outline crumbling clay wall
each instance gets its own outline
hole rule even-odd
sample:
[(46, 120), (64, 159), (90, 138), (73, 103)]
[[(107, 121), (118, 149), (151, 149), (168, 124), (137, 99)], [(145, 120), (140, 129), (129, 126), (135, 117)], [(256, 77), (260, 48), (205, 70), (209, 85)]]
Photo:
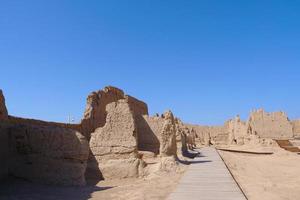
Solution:
[(199, 142), (203, 145), (207, 145), (205, 146), (212, 144), (214, 145), (227, 144), (228, 138), (228, 132), (225, 126), (204, 126), (196, 125), (186, 124), (187, 128), (188, 126), (191, 131), (192, 128), (195, 132), (198, 143)]
[(43, 120), (30, 119), (18, 117), (12, 116), (8, 116), (8, 119), (11, 125), (12, 124), (16, 125), (23, 124), (27, 125), (44, 126), (55, 126), (64, 128), (68, 128), (79, 131), (79, 133), (81, 129), (80, 124), (70, 124), (54, 122), (42, 121)]
[(146, 115), (148, 115), (148, 108), (147, 104), (142, 101), (139, 100), (131, 96), (127, 95), (125, 95), (124, 98), (128, 103), (131, 109), (135, 116)]
[(85, 185), (85, 177), (84, 177), (89, 151), (88, 142), (80, 133), (74, 130), (50, 125), (46, 126), (22, 124), (11, 126), (8, 131), (9, 137), (9, 143), (11, 158), (10, 160), (9, 173), (16, 177), (22, 178), (37, 182), (64, 185)]
[(244, 138), (247, 137), (248, 125), (248, 124), (242, 121), (241, 120), (239, 116), (234, 117), (236, 118), (230, 120), (225, 123), (225, 127), (227, 128), (228, 134), (228, 144), (234, 144), (243, 145), (244, 143)]
[(255, 135), (257, 135), (262, 138), (281, 139), (288, 139), (293, 137), (293, 127), (285, 113), (281, 112), (278, 112), (268, 113), (261, 109), (251, 113), (248, 121), (249, 125), (249, 133)]
[(295, 120), (291, 122), (293, 127), (293, 131), (294, 137), (300, 137), (300, 120)]
[(0, 121), (0, 158), (1, 162), (0, 167), (0, 180), (6, 178), (8, 175), (8, 168), (9, 163), (8, 161), (10, 156), (9, 154), (8, 137), (8, 129), (7, 124), (2, 121)]
[(7, 121), (8, 115), (7, 109), (5, 103), (5, 99), (3, 95), (2, 90), (0, 90), (0, 158), (1, 162), (0, 167), (0, 180), (7, 177), (8, 175), (8, 164), (9, 164), (8, 160), (10, 156), (9, 154), (8, 139), (8, 129), (6, 121)]
[(151, 117), (146, 115), (141, 116), (137, 119), (138, 143), (138, 150), (143, 151), (150, 151), (156, 154), (159, 154), (163, 156), (177, 156), (176, 133), (175, 120), (173, 115), (170, 111), (166, 111), (162, 116), (155, 116)]
[(186, 127), (182, 121), (178, 118), (175, 118), (176, 137), (176, 139), (177, 145), (181, 147), (177, 153), (179, 155), (184, 155), (188, 152), (187, 139), (187, 131), (189, 131), (188, 127)]
[(123, 99), (116, 102), (112, 102), (106, 106), (106, 110), (107, 114), (106, 119), (106, 124), (102, 127), (96, 129), (91, 135), (90, 143), (91, 155), (88, 164), (88, 174), (93, 174), (93, 171), (100, 169), (104, 179), (122, 178), (135, 177), (139, 176), (140, 168), (143, 163), (138, 157), (137, 144), (137, 131), (135, 123), (135, 118), (133, 112), (128, 104), (127, 100)]
[(5, 100), (1, 89), (0, 92), (0, 158), (1, 162), (0, 167), (0, 180), (8, 176), (8, 160), (10, 156), (9, 156), (8, 137), (7, 126), (5, 122), (3, 121), (6, 121), (8, 117), (7, 109), (5, 104)]
[(32, 181), (44, 183), (66, 185), (85, 185), (85, 179), (84, 174), (89, 151), (88, 142), (79, 132), (69, 128), (79, 128), (74, 126), (66, 124), (50, 122), (46, 122), (38, 120), (20, 118), (7, 115), (4, 98), (1, 91), (0, 100), (1, 109), (0, 132), (0, 157), (1, 161), (0, 170), (0, 178), (4, 178), (10, 175)]
[(81, 122), (81, 131), (89, 140), (91, 134), (96, 128), (103, 127), (106, 122), (106, 106), (112, 102), (116, 102), (121, 99), (125, 99), (128, 103), (131, 109), (135, 115), (148, 115), (148, 110), (147, 105), (143, 102), (136, 99), (128, 95), (125, 95), (122, 90), (111, 86), (107, 86), (102, 90), (97, 91), (90, 94), (87, 98), (87, 103), (83, 118)]
[(124, 98), (124, 92), (121, 90), (117, 88), (113, 87), (106, 87), (102, 90), (100, 90), (96, 92), (92, 92), (87, 98), (87, 103), (83, 118), (81, 122), (82, 133), (88, 138), (91, 136), (89, 134), (93, 132), (96, 128), (104, 126), (106, 121), (106, 105), (112, 102), (116, 102), (120, 99)]
[(160, 139), (164, 121), (163, 121), (161, 117), (157, 116), (151, 117), (147, 115), (143, 115), (139, 117), (138, 117), (136, 122), (138, 135), (138, 150), (143, 151), (148, 151), (152, 152), (157, 155), (158, 153), (159, 155), (160, 143)]
[(165, 156), (177, 156), (177, 152), (176, 135), (176, 131), (175, 120), (173, 115), (171, 111), (168, 111), (163, 114), (164, 122), (162, 129), (160, 140), (161, 145), (160, 146), (160, 155)]
[(0, 120), (7, 119), (8, 115), (7, 109), (5, 103), (5, 99), (3, 95), (2, 90), (0, 90)]

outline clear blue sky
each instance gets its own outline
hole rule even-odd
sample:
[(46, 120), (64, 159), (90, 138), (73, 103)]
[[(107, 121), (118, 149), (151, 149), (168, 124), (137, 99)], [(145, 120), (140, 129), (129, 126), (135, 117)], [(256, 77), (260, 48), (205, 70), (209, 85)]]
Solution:
[(300, 118), (300, 1), (253, 0), (249, 1), (223, 0), (166, 1), (162, 0), (150, 1), (146, 0), (126, 1), (102, 0), (79, 1), (75, 0), (21, 1), (0, 1), (0, 86), (5, 94), (10, 115), (65, 122), (69, 113), (73, 115), (76, 121), (80, 120), (83, 114), (87, 95), (92, 91), (100, 89), (107, 85), (119, 86), (127, 93), (147, 102), (151, 114), (169, 109), (184, 121), (202, 124), (220, 124), (239, 113), (245, 119), (251, 109), (263, 107), (268, 111), (282, 110), (287, 112), (290, 118)]

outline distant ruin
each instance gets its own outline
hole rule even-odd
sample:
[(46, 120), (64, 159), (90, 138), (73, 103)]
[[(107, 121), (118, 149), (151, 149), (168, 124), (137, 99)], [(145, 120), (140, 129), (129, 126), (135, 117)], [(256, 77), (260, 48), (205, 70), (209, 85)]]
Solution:
[(284, 112), (279, 112), (267, 113), (262, 109), (251, 111), (248, 121), (243, 122), (238, 115), (233, 119), (227, 120), (223, 126), (203, 126), (186, 124), (189, 128), (193, 128), (196, 132), (199, 142), (204, 145), (229, 145), (231, 144), (242, 145), (246, 143), (255, 137), (258, 139), (260, 138), (267, 139), (291, 139), (300, 135), (300, 125), (299, 120), (290, 121), (287, 116)]
[(5, 99), (0, 89), (0, 158), (2, 162), (0, 169), (0, 179), (12, 176), (36, 182), (60, 185), (86, 185), (86, 179), (94, 179), (98, 181), (104, 179), (114, 179), (134, 177), (141, 177), (150, 173), (154, 170), (171, 170), (170, 166), (174, 167), (179, 157), (183, 156), (197, 145), (242, 145), (253, 142), (259, 142), (263, 139), (288, 139), (300, 137), (300, 120), (290, 121), (284, 112), (268, 113), (262, 110), (253, 111), (250, 115), (248, 120), (244, 122), (238, 116), (225, 122), (223, 126), (205, 126), (186, 124), (174, 116), (170, 110), (161, 115), (149, 116), (147, 104), (135, 98), (125, 94), (122, 90), (109, 86), (101, 90), (91, 93), (87, 98), (86, 108), (80, 124), (68, 124), (21, 118), (9, 115), (5, 103)]

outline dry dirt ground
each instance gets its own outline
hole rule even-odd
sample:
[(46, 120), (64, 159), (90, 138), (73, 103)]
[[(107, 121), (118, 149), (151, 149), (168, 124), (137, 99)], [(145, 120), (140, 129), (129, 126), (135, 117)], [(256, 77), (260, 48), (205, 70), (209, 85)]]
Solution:
[(141, 178), (126, 179), (110, 181), (100, 181), (97, 185), (93, 186), (90, 185), (82, 187), (67, 187), (49, 186), (31, 183), (20, 180), (9, 181), (1, 184), (0, 197), (1, 200), (85, 200), (89, 199), (94, 200), (111, 200), (109, 199), (118, 200), (160, 200), (165, 199), (170, 192), (174, 189), (182, 174), (176, 173), (165, 173), (145, 179)]
[(96, 185), (89, 185), (82, 187), (72, 187), (50, 186), (31, 183), (21, 180), (11, 180), (1, 183), (0, 188), (0, 200), (88, 200), (86, 199), (96, 200), (161, 200), (165, 199), (172, 190), (174, 190), (183, 173), (173, 173), (161, 173), (152, 175), (146, 178), (136, 178), (108, 181), (101, 181)]
[(219, 152), (233, 175), (245, 193), (249, 200), (293, 200), (300, 199), (300, 155), (299, 155), (285, 151), (279, 148), (273, 148), (274, 154), (272, 155), (255, 155), (221, 151)]
[(105, 190), (101, 192), (97, 192), (92, 194), (92, 199), (107, 199), (130, 200), (162, 200), (166, 198), (175, 188), (182, 174), (167, 174), (162, 175), (148, 179), (125, 179), (119, 182), (117, 181), (105, 181), (100, 183), (100, 187), (105, 187), (118, 186), (109, 190)]

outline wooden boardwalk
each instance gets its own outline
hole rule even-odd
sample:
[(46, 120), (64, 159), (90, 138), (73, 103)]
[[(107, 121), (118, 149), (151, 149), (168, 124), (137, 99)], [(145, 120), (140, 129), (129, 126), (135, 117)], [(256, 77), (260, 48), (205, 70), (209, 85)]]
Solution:
[(172, 192), (167, 199), (170, 200), (246, 200), (246, 198), (233, 178), (215, 148), (209, 147), (205, 147), (200, 150), (201, 154), (192, 161), (193, 162), (189, 167), (183, 176), (178, 185), (175, 191)]

